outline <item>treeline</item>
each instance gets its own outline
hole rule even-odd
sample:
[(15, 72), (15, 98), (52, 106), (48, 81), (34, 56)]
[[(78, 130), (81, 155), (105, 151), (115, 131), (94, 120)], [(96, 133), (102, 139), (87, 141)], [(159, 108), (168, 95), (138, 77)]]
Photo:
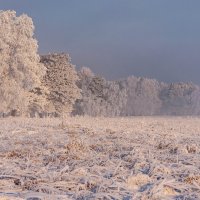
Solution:
[(27, 116), (31, 117), (60, 116), (67, 114), (76, 115), (103, 116), (109, 117), (118, 116), (158, 115), (200, 115), (200, 87), (192, 83), (178, 83), (166, 84), (153, 79), (131, 76), (126, 79), (114, 81), (109, 81), (102, 77), (96, 75), (88, 68), (84, 67), (80, 70), (76, 71), (75, 66), (71, 63), (71, 59), (68, 54), (63, 53), (59, 54), (55, 53), (41, 56), (37, 54), (38, 48), (37, 42), (33, 35), (34, 29), (32, 19), (25, 15), (17, 17), (15, 11), (0, 11), (0, 23), (1, 27), (0, 32), (0, 116), (4, 117), (9, 116)]
[(83, 115), (98, 116), (119, 116), (164, 115), (200, 115), (200, 87), (192, 83), (174, 83), (168, 84), (156, 81), (157, 80), (140, 77), (131, 76), (126, 79), (122, 80), (114, 81), (107, 81), (103, 78), (93, 74), (90, 69), (84, 67), (78, 72), (79, 78), (78, 85), (82, 92), (82, 98), (76, 101), (74, 108), (73, 114)]

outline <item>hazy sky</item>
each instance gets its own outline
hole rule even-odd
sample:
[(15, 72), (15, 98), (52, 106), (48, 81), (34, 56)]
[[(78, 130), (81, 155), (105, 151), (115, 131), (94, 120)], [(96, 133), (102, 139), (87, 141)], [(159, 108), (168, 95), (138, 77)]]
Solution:
[(12, 9), (16, 10), (18, 15), (22, 13), (26, 13), (33, 18), (36, 28), (35, 35), (39, 42), (39, 53), (44, 54), (51, 52), (66, 52), (70, 54), (72, 58), (72, 62), (78, 66), (85, 66), (89, 67), (96, 73), (104, 76), (109, 79), (123, 78), (129, 75), (143, 76), (157, 79), (168, 82), (175, 81), (192, 81), (200, 84), (200, 0), (0, 0), (0, 10)]

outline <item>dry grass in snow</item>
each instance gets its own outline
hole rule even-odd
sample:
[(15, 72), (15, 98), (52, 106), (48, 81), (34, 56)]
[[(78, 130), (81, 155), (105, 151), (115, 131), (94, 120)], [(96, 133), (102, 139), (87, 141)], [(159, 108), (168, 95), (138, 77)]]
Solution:
[(162, 117), (107, 118), (74, 117), (65, 119), (65, 126), (61, 128), (59, 119), (24, 119), (16, 118), (0, 119), (0, 198), (5, 200), (10, 199), (16, 200), (25, 199), (60, 199), (77, 199), (81, 200), (94, 199), (144, 200), (148, 199), (157, 200), (173, 199), (182, 200), (189, 200), (200, 199), (200, 118)]

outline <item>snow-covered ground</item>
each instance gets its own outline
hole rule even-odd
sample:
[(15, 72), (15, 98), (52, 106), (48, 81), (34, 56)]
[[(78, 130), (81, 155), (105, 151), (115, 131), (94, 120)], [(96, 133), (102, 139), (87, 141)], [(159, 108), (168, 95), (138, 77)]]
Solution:
[(149, 199), (156, 200), (173, 199), (186, 200), (200, 199), (200, 118), (188, 117), (144, 117), (122, 118), (104, 118), (75, 117), (66, 119), (63, 127), (59, 119), (28, 119), (16, 118), (0, 119), (0, 199), (31, 199), (31, 197), (37, 197), (41, 199), (97, 199), (144, 200)]

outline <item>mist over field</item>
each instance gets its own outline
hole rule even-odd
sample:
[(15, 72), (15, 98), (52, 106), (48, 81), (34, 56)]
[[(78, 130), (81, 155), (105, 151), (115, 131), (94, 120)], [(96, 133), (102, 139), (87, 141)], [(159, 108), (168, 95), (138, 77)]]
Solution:
[(200, 165), (199, 160), (200, 150), (199, 146), (200, 142), (200, 83), (198, 73), (200, 64), (198, 55), (199, 29), (196, 25), (200, 15), (196, 7), (200, 5), (196, 0), (192, 3), (182, 0), (181, 9), (177, 1), (172, 4), (155, 0), (143, 2), (129, 1), (122, 5), (120, 1), (116, 0), (114, 4), (102, 0), (101, 3), (89, 0), (90, 4), (65, 1), (54, 2), (49, 0), (47, 5), (42, 1), (38, 7), (38, 2), (34, 0), (17, 2), (9, 1), (0, 2), (0, 167), (0, 199), (9, 200), (81, 199), (128, 200), (196, 200), (200, 199)]

